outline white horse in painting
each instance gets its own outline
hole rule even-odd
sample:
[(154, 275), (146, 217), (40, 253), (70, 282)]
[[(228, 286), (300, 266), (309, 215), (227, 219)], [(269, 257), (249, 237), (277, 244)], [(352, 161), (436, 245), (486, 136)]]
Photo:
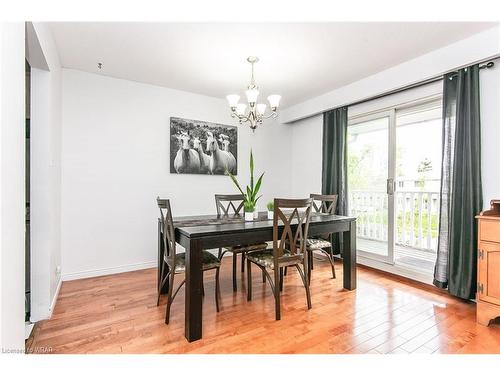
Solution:
[(210, 153), (211, 157), (210, 160), (209, 169), (211, 174), (224, 174), (227, 169), (231, 173), (236, 173), (236, 160), (234, 156), (229, 152), (224, 151), (220, 149), (217, 140), (214, 136), (212, 132), (207, 132), (207, 142), (206, 151)]
[(190, 137), (187, 133), (183, 132), (176, 136), (178, 140), (179, 144), (179, 148), (177, 152), (176, 156), (174, 160), (174, 168), (177, 173), (200, 173), (200, 159), (197, 151), (191, 149), (189, 143)]
[(229, 146), (230, 142), (229, 140), (229, 136), (228, 136), (224, 134), (220, 134), (219, 137), (219, 142), (221, 142), (223, 151), (228, 152), (229, 152)]
[(204, 153), (201, 141), (198, 137), (194, 137), (193, 140), (193, 149), (197, 151), (200, 161), (200, 173), (204, 174), (209, 173), (210, 159), (212, 158), (208, 155)]

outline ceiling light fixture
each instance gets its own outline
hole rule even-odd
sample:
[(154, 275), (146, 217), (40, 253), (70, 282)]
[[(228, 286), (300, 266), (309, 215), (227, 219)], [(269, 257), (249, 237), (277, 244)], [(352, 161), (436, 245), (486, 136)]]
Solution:
[(254, 76), (254, 64), (258, 62), (259, 58), (250, 56), (246, 59), (251, 65), (251, 80), (245, 92), (248, 104), (239, 103), (240, 96), (235, 94), (227, 95), (226, 98), (229, 104), (231, 111), (231, 116), (237, 118), (240, 124), (248, 122), (253, 132), (265, 119), (274, 118), (278, 116), (277, 111), (281, 99), (281, 95), (271, 95), (267, 97), (271, 111), (267, 116), (266, 113), (267, 104), (261, 103), (257, 103), (257, 99), (259, 95), (259, 88), (256, 86)]

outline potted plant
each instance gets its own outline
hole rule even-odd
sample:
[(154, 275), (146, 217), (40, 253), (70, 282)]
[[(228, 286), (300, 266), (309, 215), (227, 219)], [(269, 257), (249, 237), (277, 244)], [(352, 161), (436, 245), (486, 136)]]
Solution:
[(269, 201), (267, 204), (267, 215), (268, 219), (272, 220), (274, 217), (274, 205), (273, 201)]
[(254, 219), (254, 215), (255, 209), (254, 205), (250, 202), (245, 201), (244, 204), (244, 217), (245, 221), (253, 221)]
[(226, 173), (231, 179), (235, 185), (244, 197), (245, 220), (252, 220), (258, 216), (258, 212), (256, 210), (256, 204), (261, 195), (257, 196), (261, 186), (264, 173), (262, 173), (254, 185), (254, 163), (252, 149), (250, 155), (250, 185), (246, 185), (246, 192), (244, 192), (240, 185), (235, 176), (226, 169)]

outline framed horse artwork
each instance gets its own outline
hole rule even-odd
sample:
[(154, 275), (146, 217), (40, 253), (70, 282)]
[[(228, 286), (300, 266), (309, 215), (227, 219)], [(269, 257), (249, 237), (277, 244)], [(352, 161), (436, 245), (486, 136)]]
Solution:
[(170, 120), (170, 173), (183, 174), (194, 174), (225, 175), (226, 169), (236, 176), (237, 172), (237, 127), (203, 121), (171, 117)]

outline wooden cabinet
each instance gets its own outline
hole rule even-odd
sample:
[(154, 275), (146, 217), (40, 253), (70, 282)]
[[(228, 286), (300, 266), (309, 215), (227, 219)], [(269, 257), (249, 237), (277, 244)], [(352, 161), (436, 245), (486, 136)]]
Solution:
[(477, 301), (477, 323), (488, 326), (490, 321), (495, 318), (500, 316), (500, 200), (492, 200), (490, 210), (483, 211), (478, 217), (477, 215), (479, 232), (478, 237), (478, 278), (477, 293), (476, 297)]

